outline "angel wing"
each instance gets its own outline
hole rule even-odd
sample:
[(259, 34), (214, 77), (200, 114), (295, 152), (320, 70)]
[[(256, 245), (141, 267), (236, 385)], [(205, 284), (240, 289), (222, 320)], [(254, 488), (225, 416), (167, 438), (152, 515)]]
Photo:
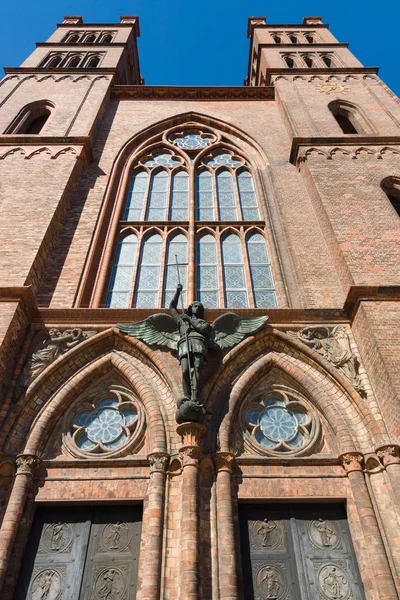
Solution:
[(249, 319), (243, 319), (234, 313), (232, 312), (227, 312), (216, 319), (212, 326), (212, 331), (210, 341), (212, 346), (217, 346), (222, 349), (229, 348), (234, 346), (247, 336), (255, 333), (261, 329), (264, 324), (268, 319), (268, 316), (257, 317)]
[(162, 347), (167, 347), (173, 350), (177, 351), (177, 344), (180, 338), (179, 330), (175, 322), (171, 316), (165, 313), (157, 313), (140, 322), (128, 324), (117, 324), (117, 328), (122, 332), (143, 341), (149, 345), (154, 345)]

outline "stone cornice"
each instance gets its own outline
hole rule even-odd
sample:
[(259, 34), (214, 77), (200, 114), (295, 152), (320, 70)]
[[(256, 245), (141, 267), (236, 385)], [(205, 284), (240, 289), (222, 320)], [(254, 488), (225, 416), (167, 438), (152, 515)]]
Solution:
[(264, 86), (260, 87), (234, 86), (204, 86), (199, 87), (195, 86), (134, 86), (116, 85), (111, 88), (111, 97), (122, 99), (127, 99), (131, 98), (135, 99), (176, 100), (249, 100), (274, 100), (274, 91), (273, 87)]
[(299, 157), (300, 148), (305, 147), (309, 148), (314, 147), (334, 147), (375, 146), (384, 147), (390, 145), (400, 145), (400, 132), (399, 135), (391, 136), (385, 136), (372, 134), (368, 135), (358, 134), (350, 134), (337, 137), (293, 137), (290, 155), (290, 162), (295, 165)]
[(122, 48), (127, 46), (127, 42), (114, 42), (102, 44), (103, 43), (89, 43), (87, 44), (79, 42), (54, 42), (49, 41), (45, 42), (36, 42), (36, 47), (46, 47), (65, 48), (68, 52), (71, 46), (74, 50), (79, 48), (88, 49), (94, 51), (98, 48), (110, 49), (110, 45), (112, 47), (122, 47)]
[(57, 75), (68, 74), (75, 75), (79, 74), (92, 75), (108, 74), (113, 75), (113, 74), (117, 75), (118, 71), (116, 67), (108, 67), (84, 68), (75, 67), (73, 68), (63, 67), (4, 67), (4, 71), (6, 75), (13, 74), (52, 74)]
[(295, 44), (291, 43), (279, 43), (281, 44), (273, 43), (262, 43), (258, 45), (258, 48), (273, 48), (278, 50), (284, 48), (288, 48), (295, 52), (296, 50), (305, 48), (310, 50), (311, 53), (315, 49), (321, 50), (321, 48), (348, 48), (349, 43), (341, 43), (337, 42), (333, 43), (321, 42), (315, 42), (311, 44), (309, 43), (299, 43)]

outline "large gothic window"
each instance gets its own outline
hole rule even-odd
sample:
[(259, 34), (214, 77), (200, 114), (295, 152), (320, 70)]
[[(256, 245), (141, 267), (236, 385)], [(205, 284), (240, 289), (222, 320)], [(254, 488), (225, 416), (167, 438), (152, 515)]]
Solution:
[(132, 166), (124, 207), (121, 212), (118, 237), (115, 246), (113, 264), (110, 269), (106, 306), (110, 308), (155, 308), (168, 307), (179, 280), (184, 287), (185, 305), (197, 298), (208, 308), (263, 308), (276, 307), (277, 303), (268, 249), (270, 241), (262, 215), (260, 200), (257, 195), (254, 171), (244, 156), (224, 142), (220, 135), (212, 132), (189, 130), (164, 134), (163, 141), (142, 152)]

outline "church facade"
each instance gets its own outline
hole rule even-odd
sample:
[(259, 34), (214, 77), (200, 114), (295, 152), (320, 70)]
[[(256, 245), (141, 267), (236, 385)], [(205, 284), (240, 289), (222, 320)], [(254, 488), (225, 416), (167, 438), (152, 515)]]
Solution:
[(140, 73), (137, 40), (140, 34), (138, 16), (126, 16), (113, 24), (84, 23), (80, 16), (67, 16), (18, 68), (7, 67), (0, 85), (0, 598), (4, 600), (391, 600), (400, 598), (400, 376), (399, 372), (400, 272), (400, 103), (378, 76), (378, 68), (364, 67), (319, 17), (305, 17), (302, 24), (269, 25), (264, 17), (248, 18), (249, 66), (243, 87), (147, 87)]

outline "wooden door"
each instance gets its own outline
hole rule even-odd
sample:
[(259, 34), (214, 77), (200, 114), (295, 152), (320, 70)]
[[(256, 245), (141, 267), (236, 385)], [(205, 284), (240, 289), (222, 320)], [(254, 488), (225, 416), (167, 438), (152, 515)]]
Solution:
[(240, 506), (240, 527), (244, 593), (245, 600), (364, 600), (364, 594), (352, 546), (344, 509), (340, 504), (287, 505), (245, 504)]
[(141, 506), (110, 506), (108, 507), (91, 507), (41, 508), (37, 511), (28, 543), (15, 595), (15, 600), (133, 600), (136, 596), (136, 583), (139, 557), (141, 526)]

